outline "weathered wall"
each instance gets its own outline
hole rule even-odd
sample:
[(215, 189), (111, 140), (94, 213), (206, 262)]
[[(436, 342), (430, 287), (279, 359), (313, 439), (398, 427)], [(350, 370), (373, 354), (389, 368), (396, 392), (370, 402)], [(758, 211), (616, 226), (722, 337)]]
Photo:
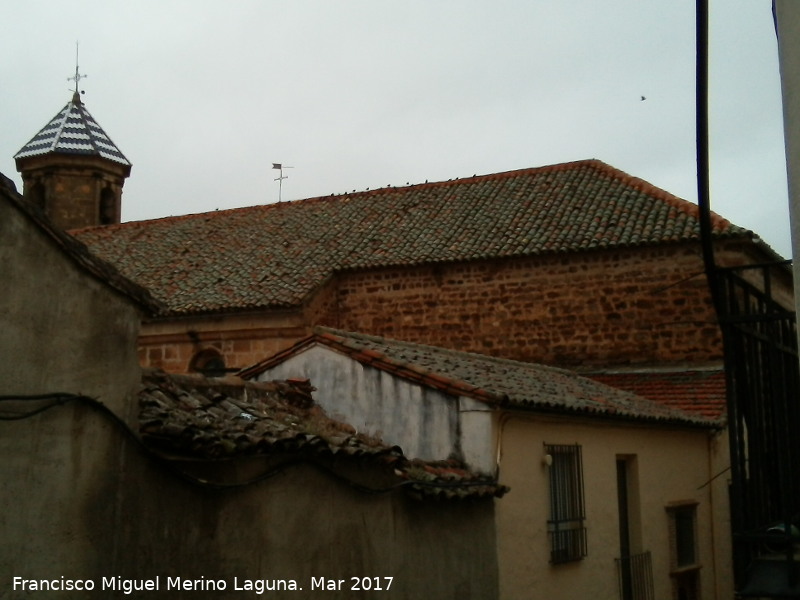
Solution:
[(443, 460), (453, 456), (467, 462), (471, 468), (486, 473), (492, 473), (495, 465), (492, 441), (492, 417), (490, 409), (484, 404), (468, 398), (458, 398), (406, 381), (386, 372), (370, 367), (322, 346), (312, 346), (260, 375), (258, 379), (264, 381), (299, 377), (309, 379), (317, 389), (314, 395), (315, 401), (333, 418), (352, 425), (359, 431), (382, 439), (388, 444), (400, 446), (407, 457), (428, 460)]
[[(21, 396), (56, 393), (81, 394), (98, 399), (122, 417), (131, 418), (132, 396), (141, 378), (135, 349), (140, 317), (133, 305), (73, 262), (44, 232), (4, 197), (0, 195), (0, 262), (5, 290), (0, 296), (0, 396)], [(52, 576), (58, 575), (57, 569), (90, 563), (97, 554), (95, 539), (103, 532), (81, 528), (82, 504), (97, 485), (107, 457), (115, 455), (116, 446), (112, 444), (105, 427), (87, 427), (87, 411), (71, 404), (60, 408), (58, 423), (41, 416), (22, 420), (0, 420), (0, 585), (5, 586), (9, 577), (24, 565), (50, 565)], [(0, 407), (4, 417), (27, 412), (39, 404), (4, 401)], [(40, 562), (39, 556), (46, 557), (50, 563)], [(3, 588), (0, 596), (6, 597), (8, 590)]]
[(720, 338), (711, 309), (701, 259), (695, 246), (670, 246), (561, 255), (375, 271), (342, 275), (339, 284), (339, 328), (515, 359), (555, 365), (621, 364), (711, 360), (720, 358)]
[[(671, 559), (667, 506), (672, 502), (697, 501), (697, 534), (702, 598), (732, 598), (729, 575), (729, 533), (725, 523), (727, 519), (727, 500), (721, 493), (725, 479), (709, 483), (719, 465), (719, 438), (708, 431), (646, 427), (630, 425), (516, 415), (503, 422), (500, 473), (512, 490), (497, 507), (498, 547), (501, 570), (501, 597), (510, 600), (530, 598), (530, 590), (548, 590), (543, 596), (551, 600), (584, 598), (590, 588), (594, 598), (620, 598), (614, 559), (620, 556), (619, 519), (616, 480), (616, 461), (618, 457), (633, 459), (638, 480), (634, 485), (638, 495), (638, 526), (633, 527), (632, 552), (651, 551), (656, 598), (672, 598)], [(583, 560), (557, 565), (550, 564), (547, 522), (549, 515), (549, 486), (548, 469), (544, 463), (544, 444), (577, 444), (582, 445), (588, 554)]]
[(139, 358), (142, 366), (162, 369), (172, 373), (184, 373), (192, 371), (193, 359), (202, 352), (210, 349), (219, 353), (223, 358), (227, 367), (231, 369), (240, 369), (248, 367), (290, 346), (295, 342), (309, 334), (315, 324), (336, 322), (336, 284), (334, 280), (324, 285), (302, 308), (186, 317), (144, 320), (139, 341)]
[(140, 376), (136, 352), (140, 316), (130, 300), (115, 293), (106, 285), (83, 271), (55, 244), (4, 198), (0, 198), (0, 261), (4, 290), (0, 297), (0, 394), (27, 394), (57, 392), (79, 393), (95, 397), (118, 409), (125, 396), (137, 385)]
[[(230, 314), (186, 319), (164, 319), (145, 323), (140, 341), (142, 365), (185, 373), (193, 355), (205, 347), (217, 348), (231, 367), (244, 368), (284, 349), (319, 325), (507, 358), (568, 367), (718, 362), (722, 359), (721, 338), (712, 309), (698, 244), (668, 245), (511, 259), (491, 260), (336, 273), (301, 310), (245, 315)], [(716, 260), (723, 265), (764, 262), (765, 254), (750, 242), (718, 243)], [(777, 275), (772, 285), (780, 301), (792, 306), (792, 284), (787, 271), (784, 278)]]
[[(21, 420), (0, 419), (0, 598), (31, 598), (29, 592), (13, 588), (13, 579), (92, 579), (97, 586), (94, 593), (36, 593), (41, 597), (141, 597), (101, 590), (102, 578), (161, 579), (162, 591), (145, 597), (198, 598), (198, 591), (165, 591), (166, 577), (225, 579), (227, 591), (201, 593), (206, 598), (239, 598), (256, 593), (233, 590), (234, 579), (296, 579), (304, 590), (271, 597), (350, 598), (350, 577), (395, 577), (390, 591), (379, 593), (386, 598), (460, 597), (497, 598), (497, 570), (492, 501), (453, 503), (418, 503), (407, 498), (402, 491), (373, 495), (358, 491), (304, 464), (278, 471), (263, 483), (224, 492), (193, 486), (149, 460), (115, 420), (91, 405), (76, 401)], [(0, 395), (62, 392), (96, 397), (120, 416), (133, 420), (136, 407), (132, 394), (141, 379), (135, 347), (139, 318), (134, 308), (111, 289), (79, 269), (55, 245), (11, 205), (0, 199), (0, 262), (7, 292), (0, 297)], [(311, 577), (341, 578), (346, 581), (340, 592), (310, 590)], [(253, 464), (227, 463), (217, 467), (236, 481), (254, 475)], [(3, 415), (41, 405), (2, 402)]]
[(97, 156), (56, 153), (48, 153), (22, 159), (17, 163), (23, 180), (25, 198), (42, 206), (51, 221), (58, 227), (65, 230), (120, 222), (122, 187), (131, 167)]
[(185, 373), (190, 371), (193, 358), (205, 350), (212, 349), (220, 353), (229, 368), (245, 368), (284, 349), (311, 331), (300, 311), (286, 311), (259, 314), (228, 314), (177, 319), (144, 320), (139, 341), (139, 356), (142, 366), (157, 368), (174, 373)]
[[(498, 581), (492, 501), (422, 502), (410, 499), (401, 491), (373, 495), (360, 492), (308, 465), (289, 466), (260, 483), (225, 491), (210, 490), (182, 481), (142, 455), (138, 448), (100, 416), (81, 406), (72, 414), (59, 408), (19, 424), (0, 423), (2, 440), (14, 439), (20, 451), (12, 468), (5, 466), (0, 488), (4, 502), (0, 541), (0, 596), (12, 599), (30, 597), (9, 589), (11, 576), (33, 579), (59, 577), (93, 579), (99, 588), (103, 577), (160, 579), (160, 591), (132, 596), (152, 598), (241, 598), (259, 595), (234, 589), (234, 579), (296, 579), (303, 592), (267, 593), (274, 598), (351, 598), (364, 594), (350, 591), (351, 577), (394, 577), (389, 592), (372, 593), (388, 599), (451, 598), (496, 598)], [(228, 583), (225, 592), (165, 591), (168, 576), (192, 579), (223, 579)], [(267, 467), (256, 462), (228, 462), (220, 466), (230, 479), (245, 480)], [(312, 576), (346, 580), (341, 591), (310, 591)], [(69, 452), (48, 450), (61, 439), (74, 441)], [(84, 598), (130, 597), (96, 590)]]

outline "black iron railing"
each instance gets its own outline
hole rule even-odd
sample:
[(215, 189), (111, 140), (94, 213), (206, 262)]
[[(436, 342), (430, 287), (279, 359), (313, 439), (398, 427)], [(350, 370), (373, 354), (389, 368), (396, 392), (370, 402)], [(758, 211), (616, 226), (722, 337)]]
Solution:
[(584, 490), (581, 445), (559, 445), (545, 444), (545, 452), (549, 459), (550, 517), (548, 521), (548, 531), (551, 548), (551, 563), (555, 564), (583, 559), (587, 554), (587, 539), (585, 522)]
[(718, 315), (723, 333), (728, 391), (728, 415), (731, 461), (731, 517), (734, 539), (734, 569), (737, 591), (742, 596), (772, 596), (800, 591), (795, 546), (800, 543), (797, 527), (800, 516), (800, 366), (798, 360), (795, 312), (785, 309), (773, 296), (773, 278), (778, 269), (787, 269), (784, 263), (715, 270), (719, 297)]
[(620, 594), (620, 600), (655, 600), (653, 579), (651, 553), (647, 551), (640, 553), (615, 559), (618, 575)]

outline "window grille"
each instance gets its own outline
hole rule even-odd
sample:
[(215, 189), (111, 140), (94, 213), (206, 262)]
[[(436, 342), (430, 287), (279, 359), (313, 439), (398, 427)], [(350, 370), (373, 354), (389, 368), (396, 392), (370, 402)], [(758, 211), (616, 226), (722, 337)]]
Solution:
[(584, 491), (581, 449), (581, 445), (553, 445), (545, 444), (545, 452), (548, 457), (550, 502), (550, 518), (547, 523), (551, 549), (551, 557), (550, 562), (554, 564), (578, 560), (587, 556), (587, 541), (585, 521)]
[(654, 600), (655, 596), (652, 569), (651, 552), (645, 552), (615, 559), (617, 566), (621, 600)]

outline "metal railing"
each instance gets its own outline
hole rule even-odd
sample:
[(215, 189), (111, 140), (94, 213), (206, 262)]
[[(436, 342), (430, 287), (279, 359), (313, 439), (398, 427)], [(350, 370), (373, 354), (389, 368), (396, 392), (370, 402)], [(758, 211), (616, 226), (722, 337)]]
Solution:
[[(771, 596), (770, 590), (783, 591), (799, 588), (793, 552), (798, 537), (792, 533), (800, 512), (800, 442), (800, 370), (798, 361), (796, 320), (795, 313), (783, 307), (773, 296), (773, 277), (783, 263), (716, 270), (722, 307), (719, 316), (725, 343), (725, 365), (728, 381), (728, 420), (731, 456), (731, 513), (734, 542), (734, 567), (737, 591), (743, 596)], [(766, 555), (782, 553), (773, 551), (778, 546), (785, 548), (783, 567), (771, 559), (767, 566), (770, 571), (781, 570), (780, 576), (770, 575), (768, 587), (758, 582), (757, 561)]]
[(615, 559), (619, 582), (620, 600), (655, 600), (651, 554), (648, 550), (641, 553)]

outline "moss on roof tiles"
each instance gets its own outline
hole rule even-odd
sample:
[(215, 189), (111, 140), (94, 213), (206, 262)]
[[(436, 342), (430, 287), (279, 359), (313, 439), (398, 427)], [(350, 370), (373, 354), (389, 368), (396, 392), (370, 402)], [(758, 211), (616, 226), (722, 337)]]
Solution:
[[(128, 277), (151, 290), (174, 313), (187, 313), (297, 306), (336, 270), (408, 265), (566, 252), (700, 239), (696, 206), (601, 162), (590, 160), (457, 180), (176, 217), (88, 229), (72, 232), (99, 256), (117, 266)], [(713, 231), (717, 237), (745, 236), (750, 233), (714, 214)]]
[(585, 377), (564, 369), (390, 339), (382, 337), (317, 327), (312, 336), (242, 372), (242, 376), (248, 378), (256, 376), (312, 344), (320, 343), (348, 355), (354, 360), (450, 394), (468, 396), (495, 406), (564, 414), (576, 414), (593, 417), (655, 422), (714, 428), (719, 426), (719, 414), (710, 415), (686, 405), (664, 401), (667, 397), (651, 398), (638, 390), (604, 384), (598, 377)]

